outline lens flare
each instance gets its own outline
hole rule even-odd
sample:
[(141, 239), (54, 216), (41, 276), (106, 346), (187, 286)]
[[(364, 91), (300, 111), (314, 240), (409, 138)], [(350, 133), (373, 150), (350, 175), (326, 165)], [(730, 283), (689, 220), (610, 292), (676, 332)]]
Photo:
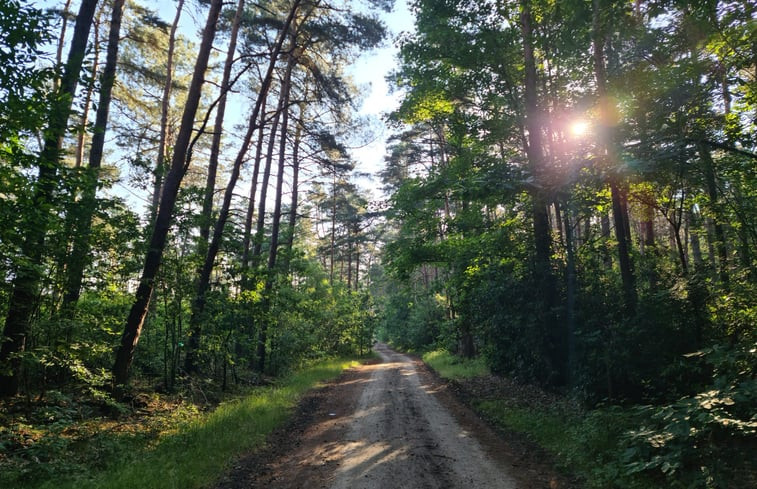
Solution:
[(571, 123), (569, 127), (570, 134), (574, 137), (578, 138), (584, 136), (589, 132), (590, 126), (589, 122), (585, 120), (576, 120)]

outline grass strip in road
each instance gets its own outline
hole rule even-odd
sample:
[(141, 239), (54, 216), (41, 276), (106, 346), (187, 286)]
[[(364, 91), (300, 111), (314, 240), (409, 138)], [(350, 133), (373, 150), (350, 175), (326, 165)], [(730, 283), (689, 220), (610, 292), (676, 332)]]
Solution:
[(108, 464), (109, 469), (89, 476), (66, 480), (57, 479), (48, 481), (37, 487), (47, 489), (129, 489), (138, 488), (161, 489), (190, 489), (206, 487), (218, 478), (227, 468), (230, 461), (262, 444), (269, 433), (287, 419), (293, 407), (304, 393), (319, 383), (335, 378), (345, 369), (358, 363), (352, 360), (336, 359), (313, 364), (281, 380), (277, 385), (258, 389), (246, 397), (222, 404), (211, 413), (199, 415), (179, 427), (174, 432), (163, 435), (151, 446), (135, 451), (126, 451), (116, 455), (114, 460)]

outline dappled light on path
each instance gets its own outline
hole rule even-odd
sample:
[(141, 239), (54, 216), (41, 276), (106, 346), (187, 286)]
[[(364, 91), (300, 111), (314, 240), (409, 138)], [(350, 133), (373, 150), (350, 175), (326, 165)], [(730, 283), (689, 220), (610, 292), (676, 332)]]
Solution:
[(425, 386), (420, 379), (414, 362), (408, 357), (396, 353), (379, 344), (376, 349), (385, 362), (371, 367), (371, 381), (366, 384), (354, 413), (350, 418), (346, 440), (339, 449), (342, 453), (331, 489), (375, 489), (398, 486), (432, 488), (476, 487), (514, 488), (514, 483), (501, 467), (487, 457), (480, 446), (433, 397), (434, 388)]

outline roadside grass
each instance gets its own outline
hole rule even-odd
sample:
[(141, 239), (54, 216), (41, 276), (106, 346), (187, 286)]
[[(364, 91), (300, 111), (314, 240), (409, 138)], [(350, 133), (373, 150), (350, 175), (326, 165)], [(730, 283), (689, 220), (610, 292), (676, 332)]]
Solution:
[[(588, 489), (663, 489), (667, 486), (642, 474), (628, 474), (623, 462), (623, 449), (620, 442), (625, 432), (638, 428), (643, 421), (632, 410), (620, 407), (603, 408), (587, 411), (580, 410), (566, 399), (550, 403), (530, 401), (528, 395), (513, 391), (510, 397), (499, 399), (467, 399), (471, 406), (482, 416), (501, 429), (519, 434), (537, 445), (553, 456), (559, 468), (580, 477)], [(483, 358), (468, 360), (457, 357), (448, 352), (441, 350), (425, 354), (422, 359), (442, 377), (464, 383), (466, 379), (489, 376), (490, 372), (486, 367)]]
[(632, 411), (619, 407), (606, 408), (583, 412), (578, 412), (566, 405), (558, 405), (550, 407), (532, 406), (513, 406), (509, 400), (472, 400), (473, 407), (484, 417), (503, 429), (521, 434), (553, 456), (559, 468), (580, 477), (588, 489), (661, 489), (669, 487), (642, 474), (629, 474), (624, 462), (623, 448), (620, 442), (625, 433), (638, 427), (641, 421)]
[(460, 379), (484, 376), (489, 374), (489, 370), (483, 357), (478, 357), (471, 359), (465, 359), (454, 355), (444, 350), (436, 350), (424, 354), (422, 357), (423, 361), (432, 367), (441, 377), (451, 379)]
[(214, 411), (206, 413), (195, 412), (184, 416), (184, 420), (151, 440), (130, 436), (115, 433), (107, 440), (111, 445), (104, 460), (90, 460), (91, 471), (87, 473), (77, 470), (75, 474), (62, 475), (48, 474), (45, 481), (18, 482), (13, 486), (22, 489), (126, 489), (139, 488), (162, 489), (191, 489), (205, 487), (217, 479), (236, 457), (263, 444), (267, 435), (286, 420), (300, 397), (308, 390), (325, 381), (335, 378), (345, 369), (358, 364), (355, 360), (342, 358), (322, 361), (309, 365), (268, 387), (255, 388), (249, 395), (220, 404)]

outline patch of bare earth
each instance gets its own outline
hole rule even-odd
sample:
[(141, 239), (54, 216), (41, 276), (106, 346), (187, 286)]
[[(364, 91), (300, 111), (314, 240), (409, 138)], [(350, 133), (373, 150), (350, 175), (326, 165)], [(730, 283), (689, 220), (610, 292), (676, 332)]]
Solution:
[(238, 460), (213, 489), (286, 488), (373, 489), (398, 488), (438, 488), (565, 489), (574, 487), (556, 472), (544, 458), (523, 440), (510, 438), (492, 429), (471, 410), (457, 399), (449, 384), (439, 379), (421, 361), (395, 352), (379, 344), (376, 349), (382, 358), (382, 362), (354, 367), (334, 381), (307, 394), (300, 403), (290, 422), (270, 436), (265, 448)]

